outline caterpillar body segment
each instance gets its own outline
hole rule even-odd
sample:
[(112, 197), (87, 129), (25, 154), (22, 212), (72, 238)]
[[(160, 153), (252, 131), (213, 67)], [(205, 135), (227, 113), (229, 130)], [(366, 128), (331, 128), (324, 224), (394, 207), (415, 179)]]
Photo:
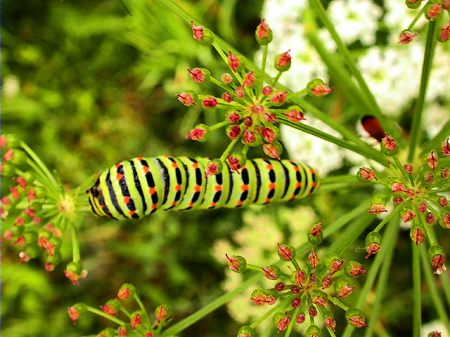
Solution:
[(273, 202), (304, 198), (310, 195), (318, 186), (317, 173), (307, 165), (302, 163), (294, 163), (289, 160), (279, 160), (257, 159), (247, 160), (245, 166), (237, 171), (232, 171), (226, 164), (220, 174), (205, 176), (205, 167), (209, 160), (205, 158), (197, 158), (160, 156), (153, 158), (138, 157), (127, 161), (123, 161), (102, 172), (92, 187), (87, 190), (89, 202), (93, 212), (98, 216), (107, 217), (119, 220), (131, 218), (140, 218), (161, 209), (169, 210), (211, 209), (221, 207), (233, 208), (255, 204), (261, 205)]

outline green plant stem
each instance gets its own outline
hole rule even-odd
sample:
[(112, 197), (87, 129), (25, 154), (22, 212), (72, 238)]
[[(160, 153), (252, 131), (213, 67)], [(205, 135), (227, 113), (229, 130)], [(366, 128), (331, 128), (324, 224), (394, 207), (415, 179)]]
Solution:
[(420, 247), (413, 244), (411, 244), (412, 250), (412, 266), (413, 288), (413, 320), (412, 324), (413, 332), (413, 337), (420, 337), (420, 331), (422, 323), (421, 297), (421, 292), (420, 285), (421, 281), (420, 254)]
[(360, 205), (349, 212), (342, 216), (331, 224), (330, 226), (324, 228), (323, 234), (324, 238), (326, 238), (336, 232), (351, 221), (367, 211), (370, 202), (366, 201), (360, 204)]
[[(263, 54), (261, 69), (261, 72), (264, 73), (266, 72), (267, 57), (268, 51), (268, 45), (264, 45), (262, 46)], [(262, 89), (264, 85), (264, 78), (262, 77), (258, 77), (258, 79), (257, 94), (261, 93)]]
[[(340, 53), (343, 57), (347, 65), (357, 82), (365, 99), (363, 99), (363, 105), (369, 108), (368, 111), (371, 111), (374, 116), (379, 120), (385, 130), (395, 138), (400, 140), (400, 134), (398, 130), (392, 126), (382, 113), (380, 108), (368, 86), (351, 55), (347, 47), (342, 41), (333, 24), (329, 18), (320, 0), (310, 0), (310, 4), (314, 11), (314, 12), (327, 29), (335, 42)], [(316, 35), (316, 32), (312, 32), (308, 31), (307, 33), (309, 37)], [(315, 26), (314, 24), (310, 29), (314, 30)], [(355, 92), (359, 97), (359, 89), (358, 94)]]
[(254, 283), (259, 277), (260, 279), (260, 274), (254, 274), (248, 279), (241, 283), (240, 286), (228, 292), (209, 303), (199, 310), (175, 324), (163, 332), (161, 335), (163, 337), (177, 334), (201, 319), (221, 306), (225, 304), (231, 300)]
[(292, 99), (302, 98), (307, 95), (308, 95), (308, 89), (305, 88), (305, 89), (300, 90), (300, 91), (288, 94), (288, 100), (294, 100)]
[(406, 30), (412, 30), (414, 26), (418, 20), (423, 14), (425, 10), (426, 6), (425, 4), (421, 9), (420, 11), (417, 11), (417, 13), (413, 20), (412, 20), (410, 24)]
[[(381, 249), (375, 257), (374, 261), (371, 267), (368, 272), (366, 281), (361, 291), (358, 296), (355, 306), (361, 308), (366, 300), (381, 267), (385, 261), (385, 258), (388, 252), (394, 249), (397, 238), (399, 226), (398, 225), (399, 218), (396, 215), (390, 222), (384, 236), (383, 244)], [(347, 325), (341, 337), (351, 337), (355, 328), (351, 325)]]
[(391, 220), (393, 216), (400, 212), (400, 210), (403, 208), (401, 207), (396, 207), (380, 222), (374, 230), (375, 232), (379, 232), (384, 226), (387, 222)]
[(126, 324), (125, 322), (111, 315), (109, 315), (104, 312), (100, 310), (90, 306), (86, 306), (86, 310), (90, 312), (103, 317), (120, 325), (121, 326), (125, 326)]
[(277, 312), (278, 311), (284, 306), (286, 305), (287, 301), (282, 301), (266, 312), (255, 320), (251, 325), (251, 327), (255, 328), (256, 327), (269, 317), (273, 315), (273, 313)]
[(422, 69), (421, 79), (419, 93), (414, 109), (409, 150), (408, 157), (408, 161), (412, 162), (415, 156), (416, 148), (419, 143), (421, 134), (420, 134), (422, 115), (430, 76), (432, 68), (432, 64), (436, 42), (436, 22), (430, 21), (428, 26), (428, 30)]
[(300, 310), (301, 308), (302, 307), (297, 307), (293, 313), (287, 329), (284, 335), (284, 337), (289, 337), (293, 328), (295, 322), (295, 318)]
[(449, 278), (444, 275), (445, 276), (441, 278), (445, 296), (446, 298), (447, 306), (450, 306), (450, 282)]
[(74, 224), (70, 223), (71, 227), (72, 248), (72, 258), (73, 262), (78, 263), (80, 262), (80, 252), (78, 239), (77, 232), (76, 228)]
[(135, 292), (133, 296), (133, 297), (136, 302), (141, 310), (144, 314), (147, 321), (149, 321), (149, 316), (146, 309), (138, 295)]
[(229, 92), (229, 89), (231, 89), (218, 80), (211, 76), (210, 79), (210, 81), (222, 89), (227, 92)]
[[(450, 331), (450, 320), (446, 311), (441, 297), (438, 292), (438, 290), (432, 269), (431, 268), (430, 261), (428, 261), (427, 254), (425, 249), (420, 249), (420, 254), (422, 262), (423, 273), (424, 273), (426, 283), (430, 291), (432, 300), (435, 308), (439, 317), (443, 324), (445, 324), (447, 331)], [(440, 276), (443, 278), (449, 277), (445, 274)]]
[(302, 131), (335, 144), (339, 146), (360, 154), (367, 158), (372, 159), (378, 162), (384, 166), (386, 162), (383, 155), (379, 154), (375, 155), (374, 153), (365, 151), (358, 146), (343, 139), (340, 139), (320, 130), (305, 124), (292, 122), (287, 118), (283, 116), (279, 116), (278, 119), (280, 123), (285, 124), (294, 128)]
[(341, 301), (337, 298), (328, 294), (327, 295), (327, 299), (336, 306), (340, 307), (342, 310), (347, 311), (349, 308), (349, 306), (348, 306)]

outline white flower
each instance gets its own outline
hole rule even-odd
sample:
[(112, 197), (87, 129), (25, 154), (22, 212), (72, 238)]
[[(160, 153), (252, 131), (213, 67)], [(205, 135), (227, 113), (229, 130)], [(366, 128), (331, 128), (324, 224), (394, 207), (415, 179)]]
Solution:
[(379, 20), (382, 14), (382, 9), (369, 0), (333, 0), (328, 7), (328, 14), (336, 29), (344, 42), (350, 44), (358, 40), (365, 45), (369, 45), (374, 44)]

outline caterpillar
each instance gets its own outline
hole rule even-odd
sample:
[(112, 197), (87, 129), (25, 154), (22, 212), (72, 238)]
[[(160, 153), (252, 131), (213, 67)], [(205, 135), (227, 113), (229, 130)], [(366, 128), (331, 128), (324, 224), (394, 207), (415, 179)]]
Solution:
[(237, 171), (232, 171), (226, 163), (221, 173), (214, 175), (206, 176), (204, 168), (210, 159), (199, 158), (159, 156), (154, 158), (139, 157), (118, 163), (100, 174), (93, 186), (86, 191), (92, 211), (98, 216), (120, 220), (133, 218), (137, 219), (161, 209), (168, 210), (211, 209), (221, 207), (231, 208), (245, 206), (251, 204), (266, 204), (272, 202), (304, 198), (310, 195), (318, 186), (318, 177), (314, 170), (304, 163), (294, 163), (289, 160), (277, 160), (259, 159), (247, 160), (245, 166)]

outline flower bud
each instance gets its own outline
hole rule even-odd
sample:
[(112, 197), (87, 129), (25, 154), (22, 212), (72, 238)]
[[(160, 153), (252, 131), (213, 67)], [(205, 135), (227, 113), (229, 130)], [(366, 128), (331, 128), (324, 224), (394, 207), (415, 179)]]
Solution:
[(291, 121), (295, 123), (300, 122), (306, 119), (304, 116), (302, 109), (298, 106), (290, 106), (285, 113), (286, 117)]
[(130, 323), (133, 330), (135, 330), (139, 328), (141, 326), (142, 322), (142, 315), (140, 311), (135, 311), (137, 312), (132, 313), (130, 319)]
[(313, 245), (318, 245), (322, 243), (323, 239), (323, 233), (322, 222), (320, 222), (312, 226), (311, 230), (308, 233), (308, 241)]
[(307, 87), (308, 93), (312, 95), (317, 97), (321, 97), (327, 95), (332, 92), (332, 89), (320, 79), (314, 79), (307, 84)]
[(225, 92), (222, 94), (222, 98), (225, 102), (229, 103), (233, 101), (233, 97), (229, 92)]
[(433, 4), (429, 2), (426, 6), (425, 9), (425, 16), (428, 20), (433, 21), (435, 20), (441, 15), (442, 11), (442, 6), (439, 4)]
[(244, 132), (241, 139), (243, 144), (251, 146), (257, 146), (261, 144), (261, 136), (258, 134), (254, 132), (247, 129)]
[(206, 141), (208, 137), (209, 129), (209, 127), (207, 125), (203, 124), (199, 124), (193, 129), (192, 129), (186, 137), (187, 138), (191, 140), (202, 142)]
[(265, 45), (269, 44), (272, 40), (272, 32), (269, 26), (265, 21), (263, 18), (257, 27), (255, 32), (255, 36), (256, 40), (259, 45)]
[(350, 279), (344, 278), (339, 278), (335, 284), (335, 289), (337, 293), (337, 297), (340, 298), (348, 296), (354, 292), (355, 289), (356, 291), (356, 286), (354, 285)]
[(427, 165), (434, 171), (436, 168), (438, 164), (438, 159), (436, 154), (433, 151), (429, 153), (426, 160), (427, 161)]
[(229, 269), (237, 273), (241, 273), (245, 271), (246, 269), (246, 261), (244, 257), (235, 255), (231, 256), (231, 257), (226, 254), (227, 262)]
[[(450, 23), (446, 23), (448, 24), (444, 24), (439, 30), (438, 39), (440, 42), (445, 42), (449, 40), (450, 38)], [(450, 4), (450, 1), (448, 1), (449, 2)]]
[(295, 250), (292, 246), (285, 244), (277, 244), (278, 250), (277, 248), (279, 258), (284, 261), (290, 261), (294, 259), (295, 255)]
[(448, 212), (443, 216), (442, 220), (442, 224), (444, 228), (450, 229), (450, 213)]
[(316, 317), (318, 313), (316, 307), (312, 305), (311, 305), (308, 310), (309, 315), (312, 317)]
[(305, 319), (306, 319), (306, 315), (304, 313), (300, 313), (298, 314), (297, 314), (296, 318), (296, 322), (297, 324), (301, 324), (304, 323)]
[(278, 331), (276, 332), (280, 333), (288, 328), (290, 321), (290, 316), (279, 312), (273, 316), (273, 321)]
[(252, 88), (254, 85), (256, 78), (255, 73), (252, 71), (246, 74), (245, 75), (243, 79), (243, 86), (245, 87)]
[(203, 107), (208, 108), (215, 108), (218, 104), (218, 103), (217, 99), (213, 96), (205, 96), (207, 97), (203, 98), (202, 103)]
[(348, 323), (354, 326), (359, 328), (366, 327), (367, 325), (365, 321), (365, 317), (363, 312), (359, 309), (354, 307), (347, 310), (345, 316)]
[(287, 92), (285, 91), (278, 91), (277, 93), (276, 91), (271, 99), (271, 102), (276, 105), (280, 105), (284, 103), (286, 101), (287, 97)]
[(326, 288), (330, 287), (333, 282), (333, 276), (331, 275), (327, 275), (324, 277), (323, 278), (321, 282), (321, 285), (322, 289), (326, 289)]
[(450, 174), (450, 169), (448, 167), (444, 167), (443, 169), (442, 167), (441, 173), (441, 177), (446, 180), (449, 178)]
[(395, 193), (406, 192), (406, 187), (401, 183), (396, 182), (391, 185), (391, 191)]
[(271, 144), (264, 144), (263, 146), (263, 150), (265, 154), (269, 157), (277, 159), (280, 159), (280, 156), (282, 152), (282, 147), (280, 143), (276, 141), (275, 141)]
[(229, 125), (226, 129), (226, 133), (228, 137), (232, 140), (233, 140), (239, 137), (242, 133), (242, 126), (240, 125)]
[(314, 249), (311, 249), (310, 253), (308, 254), (307, 261), (308, 265), (313, 269), (314, 269), (318, 266), (320, 261), (318, 256)]
[(380, 145), (381, 147), (382, 152), (389, 156), (390, 156), (394, 155), (397, 151), (398, 149), (397, 144), (393, 137), (392, 137), (389, 135), (385, 134), (385, 137), (383, 137)]
[(427, 213), (425, 217), (426, 223), (431, 225), (434, 224), (434, 223), (436, 219), (435, 220), (435, 215), (431, 212), (427, 212)]
[(274, 64), (276, 69), (281, 72), (285, 72), (285, 71), (289, 70), (289, 69), (291, 65), (291, 60), (292, 58), (290, 54), (289, 55), (289, 50), (285, 52), (280, 54), (275, 57), (275, 64)]
[(427, 203), (424, 201), (423, 201), (419, 204), (418, 209), (418, 211), (422, 213), (425, 213), (427, 210)]
[(119, 300), (123, 300), (127, 299), (131, 297), (136, 293), (135, 288), (134, 286), (128, 283), (126, 283), (122, 285), (119, 290), (116, 298)]
[(335, 331), (336, 327), (336, 321), (333, 316), (331, 312), (327, 312), (327, 314), (325, 315), (323, 320), (325, 325), (326, 326), (332, 330)]
[(375, 172), (370, 168), (365, 167), (361, 167), (358, 171), (357, 176), (361, 181), (372, 181), (377, 180), (377, 178)]
[(297, 298), (293, 298), (291, 301), (291, 307), (295, 309), (296, 308), (298, 308), (301, 304), (301, 299), (296, 297)]
[(271, 127), (263, 127), (261, 130), (261, 135), (265, 141), (269, 143), (273, 143), (278, 137), (279, 135), (279, 131), (277, 127), (273, 126)]
[(226, 113), (226, 117), (227, 121), (231, 122), (232, 123), (236, 123), (241, 119), (241, 115), (236, 111), (235, 110), (231, 110)]
[(319, 327), (315, 325), (310, 325), (307, 329), (305, 333), (305, 337), (320, 337), (321, 335), (321, 331)]
[(371, 214), (380, 214), (388, 211), (383, 203), (375, 202), (376, 203), (372, 203), (368, 212)]
[(416, 215), (412, 210), (408, 209), (407, 209), (402, 212), (401, 217), (402, 221), (406, 223), (409, 222), (416, 217)]
[(193, 34), (193, 38), (201, 43), (205, 45), (210, 45), (212, 44), (214, 39), (212, 34), (210, 30), (206, 29), (202, 26), (201, 25), (197, 26), (195, 26), (193, 21), (190, 22), (190, 23)]
[(427, 172), (425, 172), (423, 178), (425, 182), (429, 184), (433, 183), (434, 179), (434, 175), (433, 172), (429, 171)]
[(438, 197), (438, 202), (441, 207), (447, 207), (448, 205), (448, 199), (444, 196), (442, 195)]
[(73, 322), (74, 322), (79, 319), (79, 315), (86, 310), (86, 306), (85, 305), (81, 303), (77, 303), (77, 304), (67, 308), (67, 311), (69, 316), (72, 321)]
[(377, 253), (381, 247), (381, 236), (378, 232), (372, 231), (366, 236), (365, 243), (365, 248), (367, 253), (368, 253), (365, 257), (366, 259), (373, 255)]
[(421, 0), (405, 0), (405, 4), (406, 4), (408, 8), (412, 9), (416, 9), (416, 8), (420, 7), (421, 3)]
[(402, 32), (399, 37), (399, 43), (402, 44), (410, 44), (413, 40), (418, 34), (408, 30), (406, 30)]
[(238, 337), (252, 337), (256, 336), (256, 333), (254, 329), (250, 326), (242, 326), (239, 330), (237, 336)]
[(189, 68), (188, 71), (190, 76), (195, 82), (199, 83), (203, 83), (208, 82), (210, 78), (210, 71), (204, 68), (195, 68), (191, 70)]
[(441, 145), (441, 151), (443, 156), (446, 157), (450, 156), (450, 140), (448, 137), (445, 142)]
[(429, 250), (429, 254), (431, 258), (431, 263), (435, 274), (439, 275), (447, 269), (445, 265), (445, 254), (444, 250), (441, 246), (436, 245), (432, 246), (431, 246)]
[(322, 307), (324, 307), (328, 302), (326, 298), (327, 296), (326, 294), (320, 291), (316, 291), (313, 296), (312, 299), (312, 303), (317, 306)]
[(408, 174), (412, 174), (413, 172), (413, 167), (412, 165), (407, 163), (408, 164), (404, 164), (403, 169), (404, 167), (404, 171)]
[(238, 98), (243, 98), (245, 95), (245, 90), (244, 86), (240, 85), (242, 86), (237, 86), (235, 90), (235, 93)]
[(262, 93), (264, 96), (268, 96), (272, 94), (273, 90), (273, 88), (269, 85), (266, 86), (262, 88)]
[(238, 56), (237, 56), (230, 51), (229, 52), (227, 60), (229, 67), (235, 72), (242, 66), (241, 61)]
[(225, 84), (227, 85), (232, 83), (233, 82), (233, 78), (231, 74), (227, 73), (223, 73), (221, 77), (221, 81)]
[(227, 163), (229, 167), (232, 171), (237, 171), (243, 167), (244, 166), (247, 159), (245, 155), (246, 154), (240, 153), (232, 153), (234, 154), (230, 154), (227, 158)]
[(219, 159), (214, 159), (210, 161), (209, 161), (206, 166), (205, 169), (206, 176), (215, 175), (220, 173), (221, 171), (222, 173), (223, 166), (223, 162)]
[(367, 272), (361, 264), (355, 261), (351, 261), (346, 265), (345, 269), (345, 273), (350, 276), (353, 277), (357, 277), (363, 274), (367, 273)]
[(276, 302), (276, 298), (269, 293), (264, 289), (260, 288), (258, 288), (253, 291), (250, 298), (252, 302), (253, 303), (257, 305), (264, 305), (268, 304), (271, 305), (275, 303)]
[(172, 314), (172, 312), (171, 308), (165, 305), (160, 305), (154, 310), (156, 322), (159, 324), (160, 322), (165, 321), (171, 318)]
[(425, 231), (422, 225), (414, 225), (410, 230), (410, 237), (411, 239), (417, 246), (421, 244), (425, 241), (426, 236), (425, 235)]
[(194, 92), (190, 91), (185, 91), (187, 92), (183, 92), (177, 95), (178, 100), (184, 105), (188, 107), (195, 105), (196, 96)]
[(114, 300), (110, 300), (104, 305), (103, 305), (100, 307), (102, 311), (109, 315), (114, 316), (116, 315), (121, 304), (120, 303), (117, 299), (112, 299)]
[(305, 283), (307, 276), (306, 272), (301, 269), (299, 269), (294, 272), (294, 280), (297, 285), (303, 286), (304, 282)]

